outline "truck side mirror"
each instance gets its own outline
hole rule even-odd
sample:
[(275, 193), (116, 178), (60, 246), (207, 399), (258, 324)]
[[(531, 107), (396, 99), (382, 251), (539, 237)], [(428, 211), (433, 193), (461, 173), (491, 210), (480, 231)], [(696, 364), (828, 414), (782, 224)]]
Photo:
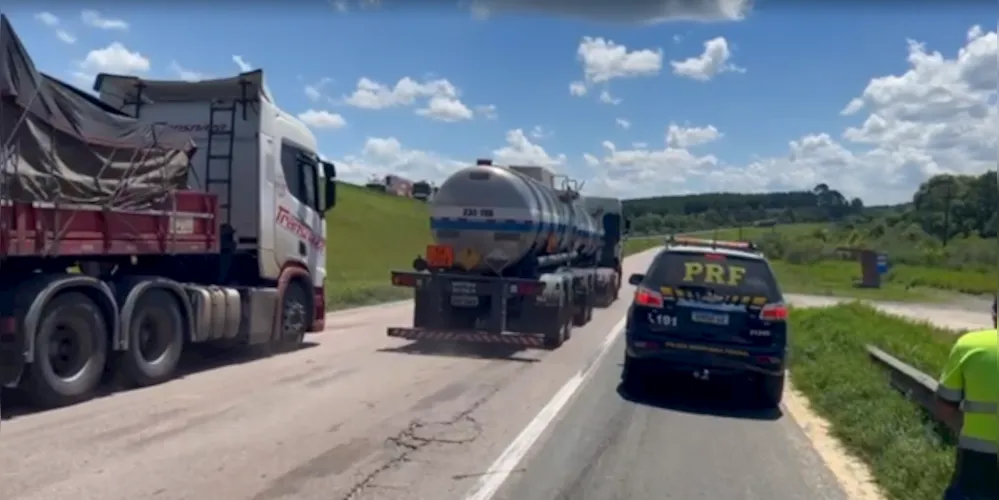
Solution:
[(625, 219), (625, 233), (630, 233), (631, 229), (631, 220), (629, 219)]
[(336, 192), (337, 188), (336, 181), (336, 171), (334, 163), (323, 161), (321, 163), (323, 173), (324, 185), (324, 211), (327, 211), (333, 208), (336, 204)]

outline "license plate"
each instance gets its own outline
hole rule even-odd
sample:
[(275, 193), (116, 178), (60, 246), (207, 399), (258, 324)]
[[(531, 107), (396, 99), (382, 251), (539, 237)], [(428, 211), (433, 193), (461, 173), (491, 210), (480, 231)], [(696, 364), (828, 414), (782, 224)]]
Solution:
[(729, 320), (729, 314), (723, 314), (700, 311), (693, 311), (691, 315), (692, 321), (700, 323), (723, 326), (728, 324)]
[(477, 291), (477, 284), (474, 282), (453, 281), (451, 284), (451, 289), (452, 293), (456, 294), (475, 295)]
[(479, 297), (474, 295), (452, 295), (450, 298), (450, 305), (457, 307), (474, 307), (478, 306), (479, 302)]

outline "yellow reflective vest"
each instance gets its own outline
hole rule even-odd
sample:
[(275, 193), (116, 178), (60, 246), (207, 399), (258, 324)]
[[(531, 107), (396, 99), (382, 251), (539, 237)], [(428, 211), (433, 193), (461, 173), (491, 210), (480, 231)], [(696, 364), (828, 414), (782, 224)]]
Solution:
[(958, 404), (963, 414), (963, 423), (958, 444), (958, 448), (985, 453), (999, 453), (999, 362), (999, 332), (994, 329), (966, 333), (959, 338), (952, 349), (939, 381), (937, 394), (941, 399)]

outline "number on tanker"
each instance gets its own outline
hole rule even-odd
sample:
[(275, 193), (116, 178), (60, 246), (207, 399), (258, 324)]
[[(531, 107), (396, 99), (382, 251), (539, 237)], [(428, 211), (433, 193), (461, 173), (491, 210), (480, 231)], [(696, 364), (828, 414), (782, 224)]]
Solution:
[(464, 208), (462, 211), (462, 217), (493, 217), (494, 213), (493, 209), (485, 208), (480, 209), (476, 208)]
[(449, 268), (453, 266), (454, 258), (454, 252), (453, 248), (447, 245), (428, 245), (426, 250), (428, 265), (435, 268)]

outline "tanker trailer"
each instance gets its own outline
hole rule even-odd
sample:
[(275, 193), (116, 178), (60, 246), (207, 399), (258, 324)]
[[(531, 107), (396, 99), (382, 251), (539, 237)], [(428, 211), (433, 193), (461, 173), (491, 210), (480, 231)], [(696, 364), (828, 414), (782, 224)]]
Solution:
[(412, 271), (391, 271), (392, 285), (414, 289), (413, 327), (389, 327), (388, 336), (407, 339), (502, 344), (527, 348), (556, 349), (571, 336), (572, 328), (590, 322), (596, 304), (609, 304), (617, 291), (607, 284), (620, 283), (620, 268), (600, 266), (606, 240), (601, 224), (592, 215), (579, 192), (582, 187), (566, 178), (556, 187), (556, 174), (546, 167), (494, 165), (491, 160), (481, 160), (452, 174), (442, 183), (430, 206), (430, 226), (433, 243), (427, 246), (426, 255), (415, 258)]

